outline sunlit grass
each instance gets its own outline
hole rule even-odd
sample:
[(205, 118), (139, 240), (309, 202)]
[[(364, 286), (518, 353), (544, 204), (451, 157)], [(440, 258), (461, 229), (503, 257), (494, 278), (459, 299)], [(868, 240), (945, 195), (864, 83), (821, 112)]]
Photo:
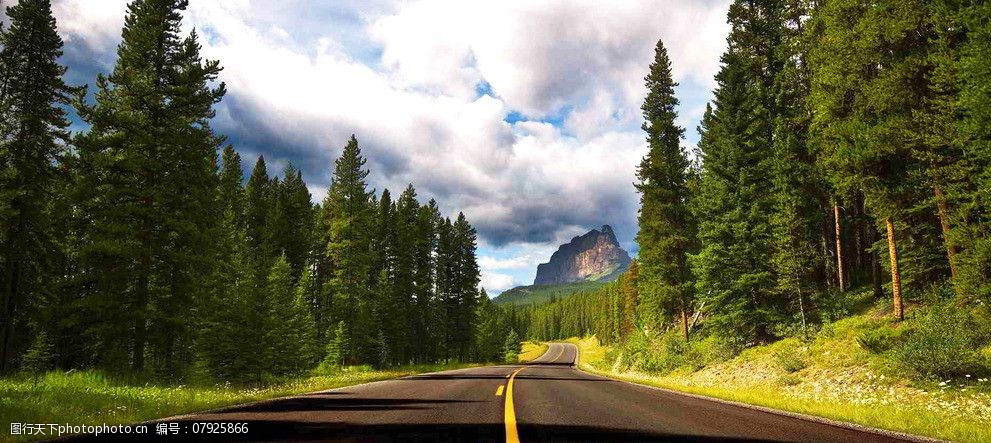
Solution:
[[(26, 436), (16, 439), (9, 434), (10, 423), (56, 423), (78, 425), (117, 424), (132, 423), (278, 397), (335, 388), (441, 370), (472, 366), (465, 364), (411, 366), (379, 370), (366, 367), (346, 368), (335, 373), (292, 379), (256, 386), (216, 385), (211, 386), (161, 385), (137, 385), (116, 381), (98, 371), (50, 372), (36, 381), (29, 378), (0, 378), (0, 441), (27, 440)], [(33, 439), (40, 439), (46, 436), (38, 436)]]
[(531, 342), (523, 342), (522, 347), (522, 351), (518, 357), (518, 361), (523, 363), (529, 362), (538, 358), (546, 352), (548, 348), (548, 344), (536, 342)]
[[(991, 442), (991, 397), (981, 383), (989, 383), (986, 379), (976, 380), (969, 385), (954, 386), (954, 390), (945, 389), (948, 383), (936, 384), (935, 389), (926, 390), (904, 380), (878, 374), (870, 368), (869, 360), (859, 348), (851, 348), (850, 338), (860, 327), (872, 322), (867, 317), (853, 317), (845, 323), (838, 321), (835, 333), (829, 340), (817, 340), (807, 345), (793, 339), (784, 340), (765, 346), (752, 348), (730, 361), (707, 367), (693, 373), (678, 371), (665, 375), (646, 374), (630, 371), (617, 371), (606, 357), (608, 348), (600, 344), (594, 337), (568, 340), (580, 347), (580, 365), (583, 370), (610, 377), (647, 385), (853, 423), (871, 427), (961, 442)], [(773, 360), (786, 348), (803, 352), (810, 366), (790, 374)]]

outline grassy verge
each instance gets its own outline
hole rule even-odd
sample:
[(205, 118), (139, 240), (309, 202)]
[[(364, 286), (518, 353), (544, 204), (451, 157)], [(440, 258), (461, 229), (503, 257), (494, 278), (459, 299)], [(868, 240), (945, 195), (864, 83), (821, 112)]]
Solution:
[[(367, 367), (346, 368), (337, 373), (292, 379), (259, 386), (185, 386), (137, 385), (116, 381), (97, 371), (64, 372), (51, 372), (35, 381), (25, 378), (0, 378), (0, 441), (25, 441), (32, 438), (10, 436), (10, 423), (55, 423), (79, 425), (115, 424), (132, 423), (226, 406), (412, 375), (420, 373), (474, 366), (467, 364), (438, 364), (403, 367), (378, 370)], [(41, 439), (47, 436), (38, 436), (33, 439)]]
[(544, 343), (532, 342), (523, 342), (522, 347), (522, 351), (518, 357), (518, 361), (522, 363), (529, 362), (538, 358), (546, 352), (548, 348), (548, 345)]
[[(939, 386), (935, 389), (914, 385), (906, 380), (880, 374), (867, 362), (860, 361), (857, 354), (818, 349), (820, 357), (828, 361), (843, 360), (847, 365), (834, 366), (809, 358), (808, 366), (797, 371), (786, 371), (775, 361), (784, 349), (797, 344), (786, 341), (751, 349), (731, 360), (696, 370), (681, 370), (661, 375), (618, 369), (619, 365), (607, 356), (613, 353), (595, 338), (573, 339), (567, 340), (580, 348), (580, 368), (604, 376), (647, 385), (858, 424), (866, 426), (946, 440), (966, 442), (991, 442), (991, 395), (977, 382), (971, 385)], [(837, 342), (819, 343), (819, 348), (827, 348)], [(809, 348), (818, 348), (814, 342)]]

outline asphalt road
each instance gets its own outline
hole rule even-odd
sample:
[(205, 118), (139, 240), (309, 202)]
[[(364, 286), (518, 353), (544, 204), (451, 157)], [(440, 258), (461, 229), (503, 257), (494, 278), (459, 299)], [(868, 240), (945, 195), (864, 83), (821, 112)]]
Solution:
[[(177, 423), (183, 434), (152, 438), (146, 435), (140, 441), (275, 441), (298, 442), (321, 441), (359, 442), (400, 441), (485, 441), (490, 442), (525, 441), (668, 441), (681, 442), (776, 441), (872, 443), (905, 441), (900, 439), (672, 393), (588, 374), (574, 368), (578, 348), (572, 345), (554, 343), (542, 357), (527, 365), (493, 366), (440, 372), (331, 390), (190, 416), (169, 422)], [(191, 433), (196, 423), (247, 423), (247, 434), (204, 435)], [(85, 436), (71, 441), (113, 441), (136, 440), (132, 437), (107, 435), (99, 437)]]

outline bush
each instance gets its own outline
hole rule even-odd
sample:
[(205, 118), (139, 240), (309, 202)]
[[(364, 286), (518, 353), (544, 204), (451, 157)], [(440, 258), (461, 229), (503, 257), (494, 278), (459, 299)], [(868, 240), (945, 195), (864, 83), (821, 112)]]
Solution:
[(519, 336), (514, 329), (510, 329), (510, 332), (507, 336), (504, 346), (504, 359), (508, 362), (517, 362), (518, 360), (521, 349), (521, 344)]
[(868, 330), (858, 335), (857, 340), (859, 345), (866, 350), (872, 353), (878, 354), (883, 353), (893, 348), (901, 339), (900, 334), (890, 327), (883, 326), (878, 328)]
[(710, 364), (726, 361), (731, 359), (739, 352), (733, 344), (720, 339), (718, 336), (712, 335), (699, 340), (694, 339), (688, 343), (692, 350), (691, 356), (695, 359), (690, 363), (694, 365), (696, 370)]
[(949, 302), (936, 304), (919, 311), (909, 320), (914, 326), (897, 348), (894, 354), (900, 363), (926, 377), (949, 377), (970, 374), (989, 372), (989, 361), (979, 351), (989, 343), (989, 334), (986, 325), (981, 324), (972, 313)]
[(801, 370), (809, 366), (805, 360), (796, 349), (791, 349), (779, 352), (775, 355), (775, 359), (780, 367), (789, 373), (793, 373)]

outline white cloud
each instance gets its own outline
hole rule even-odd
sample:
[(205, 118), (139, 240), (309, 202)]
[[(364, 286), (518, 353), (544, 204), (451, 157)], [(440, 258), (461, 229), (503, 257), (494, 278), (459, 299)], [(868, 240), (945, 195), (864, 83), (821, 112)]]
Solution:
[(488, 293), (497, 294), (515, 286), (517, 286), (512, 276), (506, 274), (494, 273), (483, 273), (481, 280), (481, 287), (485, 288)]
[[(212, 0), (191, 2), (183, 27), (200, 29), (205, 57), (220, 59), (229, 95), (219, 107), (215, 127), (233, 137), (250, 168), (251, 155), (264, 154), (271, 165), (290, 160), (302, 167), (312, 193), (319, 197), (325, 194), (332, 162), (351, 133), (356, 133), (370, 164), (373, 186), (398, 191), (413, 182), (422, 198), (436, 198), (447, 214), (462, 210), (479, 229), (481, 242), (496, 248), (507, 243), (551, 250), (577, 233), (609, 222), (623, 242), (633, 240), (637, 198), (632, 184), (635, 166), (646, 150), (639, 124), (643, 82), (658, 36), (663, 37), (671, 56), (676, 79), (696, 89), (681, 121), (692, 131), (716, 70), (727, 30), (724, 20), (727, 1), (672, 0), (667, 2), (511, 1), (485, 4), (443, 0), (404, 2), (346, 2), (330, 7), (307, 1)], [(67, 45), (112, 57), (124, 17), (124, 0), (56, 0), (54, 8)], [(535, 257), (482, 259), (487, 289), (525, 280), (515, 273), (493, 272), (510, 263), (534, 264)], [(561, 125), (529, 121), (507, 124), (503, 118), (514, 110), (536, 119), (560, 118), (561, 109), (568, 111)], [(494, 96), (476, 96), (476, 86), (487, 80)]]
[(502, 1), (479, 8), (477, 4), (454, 0), (425, 0), (406, 4), (393, 13), (373, 22), (371, 35), (384, 46), (383, 61), (408, 83), (458, 94), (482, 77), (508, 105), (529, 115), (547, 115), (567, 105), (580, 105), (602, 93), (610, 94), (622, 105), (636, 105), (644, 95), (642, 78), (653, 56), (653, 49), (658, 38), (663, 37), (671, 57), (676, 81), (691, 80), (711, 86), (728, 29), (724, 18), (729, 1), (676, 0), (663, 2), (641, 1), (604, 2), (596, 0), (564, 1)]

